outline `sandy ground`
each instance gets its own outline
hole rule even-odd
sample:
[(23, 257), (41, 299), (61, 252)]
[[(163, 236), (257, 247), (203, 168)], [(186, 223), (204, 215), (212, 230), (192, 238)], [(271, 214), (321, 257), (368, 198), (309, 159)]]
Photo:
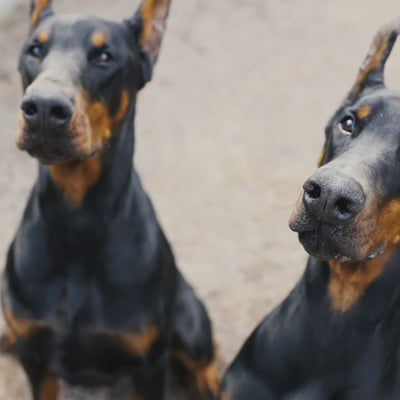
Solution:
[[(351, 86), (374, 33), (383, 22), (400, 12), (398, 0), (337, 0), (333, 2), (317, 0), (174, 0), (167, 33), (153, 82), (141, 94), (138, 107), (136, 164), (174, 248), (180, 267), (205, 301), (212, 316), (221, 369), (231, 360), (246, 337), (264, 315), (283, 299), (303, 271), (307, 256), (286, 224), (304, 180), (314, 171), (323, 141), (323, 129), (329, 117)], [(0, 21), (0, 255), (3, 265), (7, 247), (14, 233), (36, 173), (36, 162), (15, 148), (16, 116), (21, 98), (20, 84), (16, 69), (18, 50), (26, 35), (28, 0), (24, 1)], [(132, 14), (139, 0), (55, 0), (56, 11), (94, 13), (107, 18), (122, 19)], [(0, 359), (0, 400), (29, 399), (24, 377), (19, 368), (6, 357)], [(400, 88), (400, 57), (395, 54), (389, 62), (388, 81), (393, 86)], [(115, 398), (106, 391), (84, 396), (81, 390), (64, 389), (64, 398), (81, 399)]]

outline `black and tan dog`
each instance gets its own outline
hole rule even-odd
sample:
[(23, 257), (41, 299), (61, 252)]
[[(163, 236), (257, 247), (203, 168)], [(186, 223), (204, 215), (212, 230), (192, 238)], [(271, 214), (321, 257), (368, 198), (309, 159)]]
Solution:
[(273, 311), (256, 329), (246, 342), (224, 378), (222, 396), (223, 400), (377, 400), (400, 399), (400, 92), (387, 89), (383, 81), (384, 66), (400, 29), (400, 18), (380, 29), (352, 89), (326, 128), (326, 141), (318, 170), (304, 184), (304, 191), (299, 200), (290, 221), (290, 228), (299, 233), (300, 242), (311, 255), (303, 277), (284, 302)]
[(85, 16), (55, 16), (49, 0), (36, 0), (31, 2), (31, 27), (29, 37), (22, 50), (19, 66), (25, 93), (20, 112), (18, 146), (39, 160), (39, 176), (30, 196), (21, 224), (9, 251), (2, 287), (2, 306), (8, 329), (1, 342), (3, 350), (12, 353), (21, 363), (29, 378), (35, 400), (52, 400), (58, 397), (57, 376), (72, 384), (109, 384), (124, 374), (132, 376), (137, 399), (160, 400), (166, 397), (169, 365), (173, 359), (191, 386), (191, 398), (211, 399), (216, 389), (210, 321), (202, 304), (177, 270), (170, 247), (159, 225), (151, 203), (143, 189), (132, 163), (134, 144), (133, 120), (137, 93), (152, 76), (167, 18), (170, 0), (144, 0), (135, 15), (121, 24)]

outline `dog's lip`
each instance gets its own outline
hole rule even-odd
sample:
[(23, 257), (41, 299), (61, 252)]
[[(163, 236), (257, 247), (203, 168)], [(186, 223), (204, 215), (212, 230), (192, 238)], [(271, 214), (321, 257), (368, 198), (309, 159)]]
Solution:
[(351, 255), (351, 251), (344, 251), (339, 244), (339, 246), (333, 242), (324, 239), (324, 234), (321, 228), (317, 228), (319, 229), (299, 232), (299, 241), (310, 255), (317, 258), (329, 260), (330, 259), (334, 259), (343, 262), (353, 262), (370, 261), (383, 254), (386, 249), (385, 243), (381, 242), (375, 245), (366, 253), (362, 252), (361, 253), (356, 251)]
[(94, 151), (89, 154), (85, 154), (78, 152), (66, 152), (66, 153), (54, 150), (53, 153), (49, 155), (48, 153), (38, 150), (28, 150), (28, 153), (33, 157), (37, 159), (41, 164), (48, 165), (54, 165), (72, 161), (77, 161), (92, 157), (98, 154), (99, 150)]
[(96, 156), (100, 152), (102, 148), (101, 144), (96, 144), (89, 152), (80, 151), (74, 147), (72, 142), (68, 144), (67, 142), (60, 146), (47, 140), (45, 135), (41, 134), (34, 130), (30, 130), (23, 133), (17, 140), (17, 146), (21, 151), (25, 151), (34, 158), (38, 159), (40, 163), (47, 165), (59, 164), (68, 161), (83, 159)]
[(336, 259), (342, 262), (349, 262), (355, 258), (347, 254), (336, 249), (333, 243), (328, 243), (323, 239), (323, 234), (320, 228), (315, 230), (305, 231), (299, 233), (299, 240), (302, 245), (307, 252), (312, 256), (321, 259), (329, 260), (330, 259)]
[(368, 260), (372, 260), (377, 257), (384, 253), (386, 247), (384, 243), (380, 243), (371, 248), (367, 256)]
[(290, 218), (289, 221), (289, 228), (293, 231), (297, 233), (307, 232), (311, 232), (317, 230), (320, 225), (320, 222), (314, 218), (310, 217), (307, 212), (302, 212), (298, 213), (294, 212)]

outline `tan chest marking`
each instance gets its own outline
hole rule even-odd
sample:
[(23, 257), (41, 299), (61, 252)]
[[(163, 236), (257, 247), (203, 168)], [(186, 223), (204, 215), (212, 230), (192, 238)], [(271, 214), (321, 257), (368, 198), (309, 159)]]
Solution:
[(101, 174), (101, 155), (97, 155), (86, 159), (68, 163), (50, 166), (50, 172), (54, 182), (64, 195), (71, 206), (75, 207), (79, 206), (90, 188), (96, 184)]
[(102, 169), (103, 148), (111, 137), (112, 133), (125, 116), (129, 105), (129, 92), (125, 90), (121, 93), (120, 105), (115, 117), (111, 118), (106, 105), (100, 102), (89, 103), (86, 97), (82, 94), (77, 103), (77, 108), (71, 124), (71, 130), (75, 140), (76, 146), (83, 154), (98, 151), (96, 155), (78, 160), (50, 166), (50, 173), (56, 185), (63, 193), (65, 198), (70, 205), (75, 208), (81, 204), (87, 193), (98, 181), (100, 177)]
[(351, 264), (344, 263), (334, 260), (329, 261), (330, 269), (329, 293), (331, 298), (332, 306), (335, 311), (344, 312), (350, 309), (364, 293), (367, 288), (380, 276), (384, 269), (387, 261), (393, 253), (391, 249), (383, 254), (368, 262)]
[(160, 333), (158, 328), (155, 326), (151, 326), (142, 332), (138, 333), (130, 334), (118, 334), (118, 333), (107, 336), (110, 341), (126, 351), (127, 353), (137, 357), (144, 358), (146, 357), (153, 345), (159, 337)]

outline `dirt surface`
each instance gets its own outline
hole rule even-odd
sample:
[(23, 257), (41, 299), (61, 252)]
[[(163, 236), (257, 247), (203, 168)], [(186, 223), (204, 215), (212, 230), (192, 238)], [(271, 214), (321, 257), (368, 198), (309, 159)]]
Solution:
[[(337, 0), (333, 2), (314, 0), (174, 0), (167, 32), (153, 82), (146, 87), (139, 99), (137, 123), (137, 142), (135, 162), (175, 251), (181, 269), (206, 303), (213, 320), (221, 370), (231, 360), (249, 333), (267, 312), (285, 297), (304, 269), (306, 254), (286, 224), (304, 180), (314, 171), (323, 141), (323, 130), (326, 122), (352, 84), (374, 33), (383, 22), (400, 12), (398, 0)], [(36, 162), (15, 148), (16, 117), (21, 97), (20, 83), (16, 70), (18, 50), (26, 35), (28, 0), (24, 1), (0, 21), (0, 241), (1, 265), (22, 212), (30, 188), (36, 176)], [(122, 19), (134, 12), (138, 0), (55, 0), (55, 11), (94, 13), (107, 18)], [(0, 357), (0, 400), (29, 399), (25, 378), (18, 367), (6, 357)], [(64, 388), (64, 399), (83, 399), (122, 398), (104, 391), (90, 395), (79, 389)], [(391, 85), (400, 88), (400, 56), (394, 55), (389, 63), (388, 81)]]

